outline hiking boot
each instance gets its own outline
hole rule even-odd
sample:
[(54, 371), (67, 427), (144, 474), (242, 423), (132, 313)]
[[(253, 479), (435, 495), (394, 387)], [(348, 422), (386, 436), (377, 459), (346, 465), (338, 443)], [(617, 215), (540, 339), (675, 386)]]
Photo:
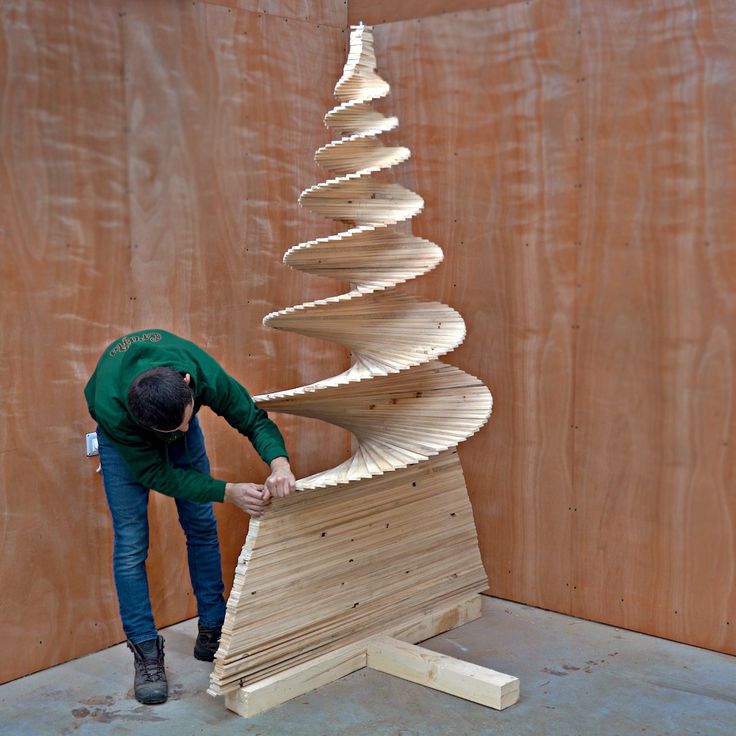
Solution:
[(199, 660), (203, 661), (212, 662), (219, 647), (219, 643), (221, 634), (221, 627), (213, 627), (215, 628), (206, 627), (199, 623), (198, 626), (198, 634), (194, 648), (194, 657)]
[(134, 683), (134, 691), (136, 699), (143, 704), (157, 704), (164, 703), (168, 696), (168, 685), (164, 665), (164, 639), (160, 634), (157, 638), (134, 644), (128, 641), (127, 645), (134, 655), (135, 674)]

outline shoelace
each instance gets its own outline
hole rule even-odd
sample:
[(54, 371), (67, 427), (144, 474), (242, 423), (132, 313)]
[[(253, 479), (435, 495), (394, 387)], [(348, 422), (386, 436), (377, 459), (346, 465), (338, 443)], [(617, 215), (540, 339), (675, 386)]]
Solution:
[(139, 660), (139, 665), (146, 682), (158, 682), (164, 679), (165, 675), (162, 659), (157, 659), (155, 660)]

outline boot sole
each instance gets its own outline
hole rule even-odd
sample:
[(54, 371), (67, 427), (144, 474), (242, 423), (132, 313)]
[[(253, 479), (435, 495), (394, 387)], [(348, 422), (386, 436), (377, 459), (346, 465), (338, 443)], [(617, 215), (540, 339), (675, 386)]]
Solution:
[(136, 700), (142, 704), (147, 705), (163, 704), (167, 701), (168, 695), (162, 697), (164, 698), (159, 697), (151, 699), (152, 698), (143, 699), (136, 696)]

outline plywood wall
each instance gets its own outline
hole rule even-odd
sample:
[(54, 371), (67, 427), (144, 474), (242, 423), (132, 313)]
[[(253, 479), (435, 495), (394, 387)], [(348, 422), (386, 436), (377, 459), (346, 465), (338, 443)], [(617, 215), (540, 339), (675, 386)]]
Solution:
[[(408, 286), (459, 308), (468, 322), (468, 339), (450, 361), (487, 381), (497, 398), (489, 427), (461, 448), (492, 592), (498, 596), (736, 653), (734, 379), (736, 157), (733, 140), (736, 19), (728, 2), (536, 0), (364, 4), (355, 0), (349, 14), (375, 23), (379, 65), (394, 92), (382, 105), (403, 122), (393, 137), (414, 152), (397, 176), (427, 200), (414, 231), (443, 245), (447, 260), (436, 272)], [(309, 382), (347, 365), (343, 351), (313, 339), (265, 331), (259, 321), (271, 309), (338, 292), (335, 283), (297, 274), (280, 265), (280, 255), (290, 244), (328, 232), (330, 225), (294, 205), (300, 189), (324, 178), (311, 153), (329, 138), (321, 123), (345, 57), (345, 0), (81, 1), (1, 0), (0, 5), (0, 192), (0, 302), (3, 411), (0, 415), (0, 626), (4, 632), (0, 682), (121, 641), (110, 567), (110, 523), (94, 461), (83, 456), (83, 434), (92, 428), (80, 392), (104, 344), (125, 331), (150, 325), (171, 329), (202, 343), (255, 393)], [(154, 495), (151, 511), (154, 544), (149, 561), (157, 619), (163, 625), (195, 614), (186, 579), (183, 541), (170, 500)], [(334, 428), (278, 416), (302, 476), (345, 458), (349, 440)], [(236, 479), (263, 478), (264, 466), (228, 426), (204, 414), (214, 473)], [(220, 513), (225, 568), (230, 571), (246, 530), (244, 516), (223, 507)]]
[(736, 102), (736, 15), (728, 2), (542, 0), (537, 2), (488, 3), (486, 8), (383, 23), (374, 30), (380, 70), (393, 89), (383, 108), (399, 115), (402, 124), (394, 138), (412, 149), (413, 157), (398, 177), (427, 200), (414, 231), (443, 245), (447, 259), (437, 272), (416, 282), (416, 289), (457, 307), (469, 323), (466, 343), (451, 356), (452, 363), (485, 379), (497, 399), (489, 428), (460, 448), (493, 595), (736, 654), (736, 453), (735, 428), (736, 302), (736, 150), (733, 143)]
[[(0, 682), (107, 646), (122, 639), (112, 578), (110, 521), (95, 460), (84, 456), (84, 433), (93, 429), (81, 391), (104, 345), (126, 331), (153, 326), (173, 330), (202, 344), (255, 393), (300, 385), (346, 368), (345, 352), (315, 340), (265, 330), (259, 321), (273, 309), (336, 292), (336, 283), (302, 276), (279, 263), (284, 249), (301, 240), (329, 232), (330, 224), (296, 207), (297, 193), (320, 178), (311, 153), (328, 139), (321, 122), (344, 61), (346, 11), (344, 2), (287, 3), (96, 0), (46, 3), (41, 0), (4, 0), (0, 4), (0, 192), (0, 294), (2, 411), (0, 415), (0, 629), (3, 633)], [(188, 584), (183, 540), (172, 500), (154, 493), (151, 506), (152, 548), (149, 564), (157, 622), (162, 626), (195, 614)], [(292, 418), (277, 418), (287, 437), (297, 474), (304, 475), (343, 460), (350, 440), (337, 429)], [(266, 469), (249, 446), (225, 422), (204, 411), (203, 418), (215, 476), (236, 480), (263, 480)], [(224, 566), (229, 577), (246, 531), (246, 517), (234, 509), (219, 508)]]

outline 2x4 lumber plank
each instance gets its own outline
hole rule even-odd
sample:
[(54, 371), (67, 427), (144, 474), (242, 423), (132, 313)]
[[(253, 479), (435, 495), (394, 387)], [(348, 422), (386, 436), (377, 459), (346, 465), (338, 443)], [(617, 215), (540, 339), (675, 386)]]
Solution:
[[(225, 704), (228, 709), (246, 718), (256, 715), (363, 668), (367, 665), (367, 639), (324, 654), (256, 682), (225, 693)], [(468, 599), (430, 611), (397, 628), (392, 632), (394, 636), (409, 641), (422, 641), (476, 619), (481, 616), (481, 599), (478, 594)]]
[(499, 710), (514, 704), (519, 698), (519, 682), (517, 678), (471, 663), (466, 662), (390, 637), (371, 638), (368, 642), (368, 667), (428, 687)]
[(395, 628), (391, 633), (394, 638), (413, 643), (420, 642), (480, 618), (482, 611), (482, 600), (480, 595), (475, 595), (463, 602), (437, 608), (408, 623)]
[(365, 642), (361, 642), (328, 653), (252, 684), (225, 694), (225, 704), (228, 709), (246, 718), (262, 713), (287, 701), (330, 683), (366, 666), (367, 650)]

